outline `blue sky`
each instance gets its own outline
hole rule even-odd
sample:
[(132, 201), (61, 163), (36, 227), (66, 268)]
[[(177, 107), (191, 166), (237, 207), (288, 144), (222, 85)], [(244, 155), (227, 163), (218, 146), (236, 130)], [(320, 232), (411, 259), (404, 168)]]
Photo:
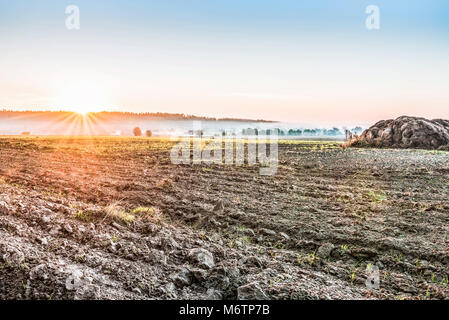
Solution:
[[(449, 2), (432, 0), (394, 1), (282, 1), (218, 1), (194, 0), (160, 1), (84, 0), (62, 1), (0, 0), (0, 69), (0, 107), (23, 109), (81, 108), (92, 107), (113, 110), (179, 112), (209, 115), (277, 119), (320, 123), (354, 121), (369, 123), (380, 118), (389, 118), (405, 114), (449, 118), (448, 102), (449, 64)], [(65, 7), (72, 4), (80, 7), (81, 29), (69, 31), (65, 27)], [(380, 30), (365, 29), (365, 7), (376, 4), (380, 9)]]

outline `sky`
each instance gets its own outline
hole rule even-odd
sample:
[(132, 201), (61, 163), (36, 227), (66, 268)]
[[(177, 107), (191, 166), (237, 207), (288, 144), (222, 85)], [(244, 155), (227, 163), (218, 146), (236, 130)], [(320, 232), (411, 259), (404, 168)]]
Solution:
[[(139, 112), (169, 112), (221, 117), (232, 117), (321, 124), (371, 124), (377, 120), (405, 115), (413, 115), (431, 118), (449, 118), (449, 2), (444, 0), (369, 0), (319, 0), (311, 1), (289, 0), (171, 0), (167, 1), (81, 0), (0, 0), (0, 108), (19, 110), (70, 110), (83, 112), (105, 110)], [(80, 13), (80, 30), (66, 29), (66, 8), (69, 4), (78, 6)], [(368, 30), (364, 22), (369, 15), (365, 11), (368, 5), (377, 5), (380, 11), (380, 29)]]

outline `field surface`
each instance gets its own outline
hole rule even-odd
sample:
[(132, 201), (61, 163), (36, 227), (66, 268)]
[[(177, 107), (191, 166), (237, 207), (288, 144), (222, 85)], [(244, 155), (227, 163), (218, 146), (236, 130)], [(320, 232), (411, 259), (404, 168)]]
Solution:
[[(341, 148), (338, 142), (280, 141), (278, 170), (275, 176), (260, 176), (258, 165), (173, 165), (168, 154), (175, 141), (154, 138), (22, 137), (0, 137), (0, 299), (355, 299), (449, 299), (449, 153), (433, 151)], [(379, 269), (379, 288), (367, 286), (368, 269)]]

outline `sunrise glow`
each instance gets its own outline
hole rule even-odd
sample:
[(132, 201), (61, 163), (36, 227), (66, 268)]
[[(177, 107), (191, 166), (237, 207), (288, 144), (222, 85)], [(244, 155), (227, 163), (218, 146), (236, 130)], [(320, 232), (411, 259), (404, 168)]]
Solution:
[(110, 103), (110, 99), (107, 94), (106, 90), (94, 84), (87, 83), (83, 85), (79, 84), (66, 87), (62, 90), (58, 97), (55, 98), (55, 103), (53, 104), (53, 108), (63, 110), (75, 112), (79, 114), (86, 115), (89, 113), (107, 110), (107, 107)]

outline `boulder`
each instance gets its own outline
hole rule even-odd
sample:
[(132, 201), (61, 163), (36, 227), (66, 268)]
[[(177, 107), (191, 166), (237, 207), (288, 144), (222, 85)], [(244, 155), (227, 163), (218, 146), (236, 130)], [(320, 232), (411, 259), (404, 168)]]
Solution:
[(432, 149), (446, 149), (449, 145), (449, 120), (438, 119), (432, 120), (416, 117), (402, 116), (394, 120), (381, 120), (363, 132), (360, 137), (356, 138), (351, 141), (351, 146), (366, 146), (392, 148), (409, 148)]

